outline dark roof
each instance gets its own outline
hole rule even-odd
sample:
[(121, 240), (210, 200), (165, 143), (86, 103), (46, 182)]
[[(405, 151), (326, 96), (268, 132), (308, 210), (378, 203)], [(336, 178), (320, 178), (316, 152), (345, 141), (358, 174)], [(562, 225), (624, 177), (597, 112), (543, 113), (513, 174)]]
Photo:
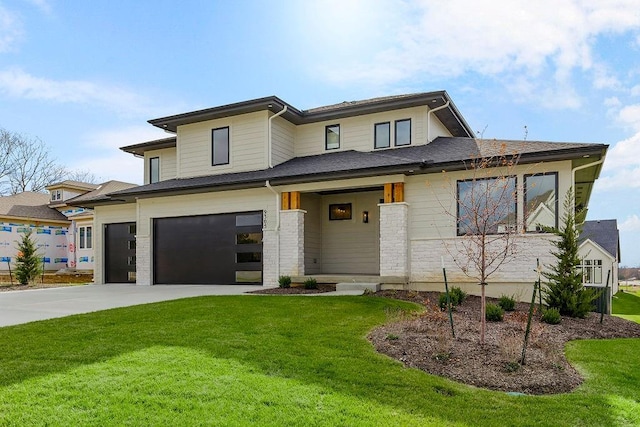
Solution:
[(279, 185), (317, 181), (331, 179), (366, 177), (395, 173), (414, 174), (438, 172), (442, 170), (462, 170), (466, 168), (465, 161), (478, 156), (485, 157), (502, 153), (506, 154), (517, 153), (521, 154), (520, 163), (527, 163), (581, 158), (587, 155), (602, 155), (608, 146), (601, 144), (560, 143), (532, 141), (482, 140), (463, 138), (439, 137), (429, 144), (368, 152), (363, 152), (350, 150), (295, 158), (269, 169), (168, 180), (115, 192), (96, 202), (121, 200), (125, 201), (134, 197), (167, 194), (175, 194), (261, 187), (267, 179), (274, 185)]
[(146, 142), (122, 147), (120, 149), (126, 152), (139, 156), (143, 156), (145, 151), (152, 150), (156, 150), (166, 148), (176, 147), (177, 141), (177, 137), (174, 136), (161, 139)]
[(193, 123), (259, 111), (268, 110), (277, 113), (287, 107), (287, 111), (282, 114), (283, 118), (297, 125), (374, 113), (418, 106), (428, 106), (433, 109), (446, 105), (448, 106), (434, 113), (445, 126), (453, 136), (470, 137), (474, 135), (473, 131), (456, 108), (446, 91), (435, 91), (412, 94), (388, 96), (356, 101), (347, 101), (337, 104), (305, 110), (299, 110), (275, 96), (261, 98), (200, 110), (149, 120), (149, 123), (164, 130), (176, 132), (178, 126)]
[(136, 184), (128, 183), (120, 181), (112, 180), (101, 184), (97, 186), (95, 190), (91, 191), (75, 197), (66, 201), (67, 204), (73, 205), (79, 202), (86, 202), (101, 199), (107, 194), (117, 191), (135, 187), (137, 186)]
[(620, 262), (619, 243), (619, 232), (617, 226), (617, 220), (613, 219), (609, 220), (597, 220), (585, 221), (582, 226), (582, 231), (580, 237), (581, 242), (588, 239), (596, 243)]
[(0, 197), (0, 216), (26, 218), (34, 220), (67, 221), (67, 218), (57, 210), (49, 207), (48, 203), (50, 196), (44, 193), (30, 192), (26, 191), (15, 195)]

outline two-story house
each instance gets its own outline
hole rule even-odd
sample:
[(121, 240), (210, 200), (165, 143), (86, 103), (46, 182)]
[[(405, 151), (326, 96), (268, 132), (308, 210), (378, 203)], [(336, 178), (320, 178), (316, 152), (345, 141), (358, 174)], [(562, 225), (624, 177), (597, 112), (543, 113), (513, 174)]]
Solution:
[[(460, 224), (456, 217), (456, 199), (461, 189), (472, 185), (469, 158), (486, 155), (497, 144), (520, 157), (508, 184), (514, 187), (509, 216), (517, 219), (525, 245), (533, 258), (507, 264), (491, 278), (495, 291), (535, 281), (535, 257), (550, 261), (549, 237), (521, 220), (534, 199), (546, 205), (530, 207), (546, 225), (556, 225), (562, 212), (558, 201), (572, 186), (576, 191), (576, 204), (586, 206), (606, 152), (607, 145), (526, 141), (479, 141), (445, 91), (438, 91), (341, 103), (302, 111), (273, 96), (150, 120), (151, 124), (175, 136), (121, 148), (144, 159), (144, 185), (109, 194), (83, 205), (95, 208), (96, 283), (135, 282), (142, 285), (259, 283), (273, 287), (280, 275), (317, 277), (322, 280), (372, 281), (389, 286), (425, 289), (442, 287), (442, 261), (449, 268), (452, 282), (474, 284), (457, 266), (447, 244), (460, 238)], [(537, 189), (526, 194), (524, 188)]]

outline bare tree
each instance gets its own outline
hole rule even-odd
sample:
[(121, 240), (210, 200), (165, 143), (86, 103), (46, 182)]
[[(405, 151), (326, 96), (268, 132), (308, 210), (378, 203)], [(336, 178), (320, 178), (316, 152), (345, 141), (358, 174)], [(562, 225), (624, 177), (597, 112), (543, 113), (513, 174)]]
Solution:
[(67, 172), (65, 179), (77, 181), (85, 183), (95, 184), (99, 183), (98, 179), (95, 174), (88, 170), (75, 170)]
[(516, 211), (518, 190), (515, 169), (520, 159), (520, 154), (516, 152), (508, 152), (507, 144), (478, 140), (479, 152), (471, 157), (465, 164), (467, 170), (471, 172), (471, 177), (463, 180), (456, 181), (454, 191), (456, 202), (455, 210), (444, 209), (447, 214), (455, 219), (458, 238), (451, 245), (445, 245), (446, 250), (452, 255), (455, 263), (466, 276), (476, 279), (481, 287), (481, 322), (480, 341), (484, 343), (486, 326), (485, 313), (486, 306), (485, 289), (489, 277), (497, 271), (507, 262), (519, 256), (519, 250), (516, 240), (522, 229), (522, 223), (518, 224)]
[(74, 172), (68, 170), (54, 159), (45, 143), (39, 139), (0, 129), (0, 195), (15, 194), (26, 191), (42, 192), (50, 184), (67, 179), (78, 178), (95, 180), (94, 176), (89, 172), (78, 171)]

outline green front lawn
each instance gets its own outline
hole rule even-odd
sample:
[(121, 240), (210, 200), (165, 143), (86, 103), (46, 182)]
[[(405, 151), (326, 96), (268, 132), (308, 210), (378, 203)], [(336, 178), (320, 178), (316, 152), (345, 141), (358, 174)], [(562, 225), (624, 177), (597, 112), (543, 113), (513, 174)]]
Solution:
[(508, 425), (601, 426), (640, 424), (640, 379), (636, 368), (640, 362), (640, 340), (580, 341), (569, 344), (568, 354), (588, 379), (575, 393), (545, 397), (515, 396), (468, 387), (412, 369), (375, 352), (365, 337), (368, 331), (404, 310), (416, 310), (416, 305), (374, 297), (312, 297), (238, 296), (230, 297), (203, 297), (106, 311), (0, 329), (0, 425), (277, 425), (368, 425), (379, 426)]
[(613, 296), (612, 307), (612, 313), (617, 316), (639, 323), (640, 323), (640, 292), (626, 290), (623, 292), (619, 292)]

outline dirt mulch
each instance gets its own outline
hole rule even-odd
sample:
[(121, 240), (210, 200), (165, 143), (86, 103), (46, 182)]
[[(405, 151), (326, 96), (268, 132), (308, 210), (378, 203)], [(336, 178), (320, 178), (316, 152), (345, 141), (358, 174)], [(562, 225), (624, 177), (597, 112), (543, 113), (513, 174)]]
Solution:
[(332, 292), (336, 290), (335, 284), (318, 284), (318, 289), (305, 289), (303, 285), (292, 284), (290, 288), (271, 288), (265, 289), (249, 292), (255, 294), (291, 295), (302, 294), (316, 294), (321, 293)]
[[(579, 373), (569, 364), (564, 355), (564, 346), (568, 341), (578, 339), (640, 337), (640, 325), (614, 316), (604, 315), (604, 322), (600, 325), (600, 315), (594, 312), (582, 320), (563, 316), (560, 325), (550, 325), (541, 322), (539, 312), (534, 317), (524, 366), (519, 365), (529, 305), (525, 303), (518, 303), (515, 312), (506, 312), (503, 322), (487, 322), (485, 344), (480, 344), (480, 297), (470, 296), (453, 314), (456, 338), (452, 338), (448, 314), (438, 309), (437, 304), (439, 293), (435, 292), (395, 291), (381, 291), (375, 295), (413, 301), (425, 305), (427, 310), (423, 313), (413, 316), (403, 316), (400, 312), (389, 316), (396, 321), (377, 328), (369, 334), (369, 338), (378, 351), (403, 362), (406, 366), (416, 368), (463, 383), (488, 389), (537, 395), (569, 392), (581, 384), (583, 380)], [(488, 298), (487, 302), (498, 302)]]
[(19, 285), (14, 275), (12, 279), (9, 275), (0, 275), (0, 292), (9, 291), (34, 289), (53, 288), (67, 286), (72, 286), (92, 283), (93, 279), (93, 274), (45, 274), (44, 277), (38, 277), (35, 283), (27, 285)]

